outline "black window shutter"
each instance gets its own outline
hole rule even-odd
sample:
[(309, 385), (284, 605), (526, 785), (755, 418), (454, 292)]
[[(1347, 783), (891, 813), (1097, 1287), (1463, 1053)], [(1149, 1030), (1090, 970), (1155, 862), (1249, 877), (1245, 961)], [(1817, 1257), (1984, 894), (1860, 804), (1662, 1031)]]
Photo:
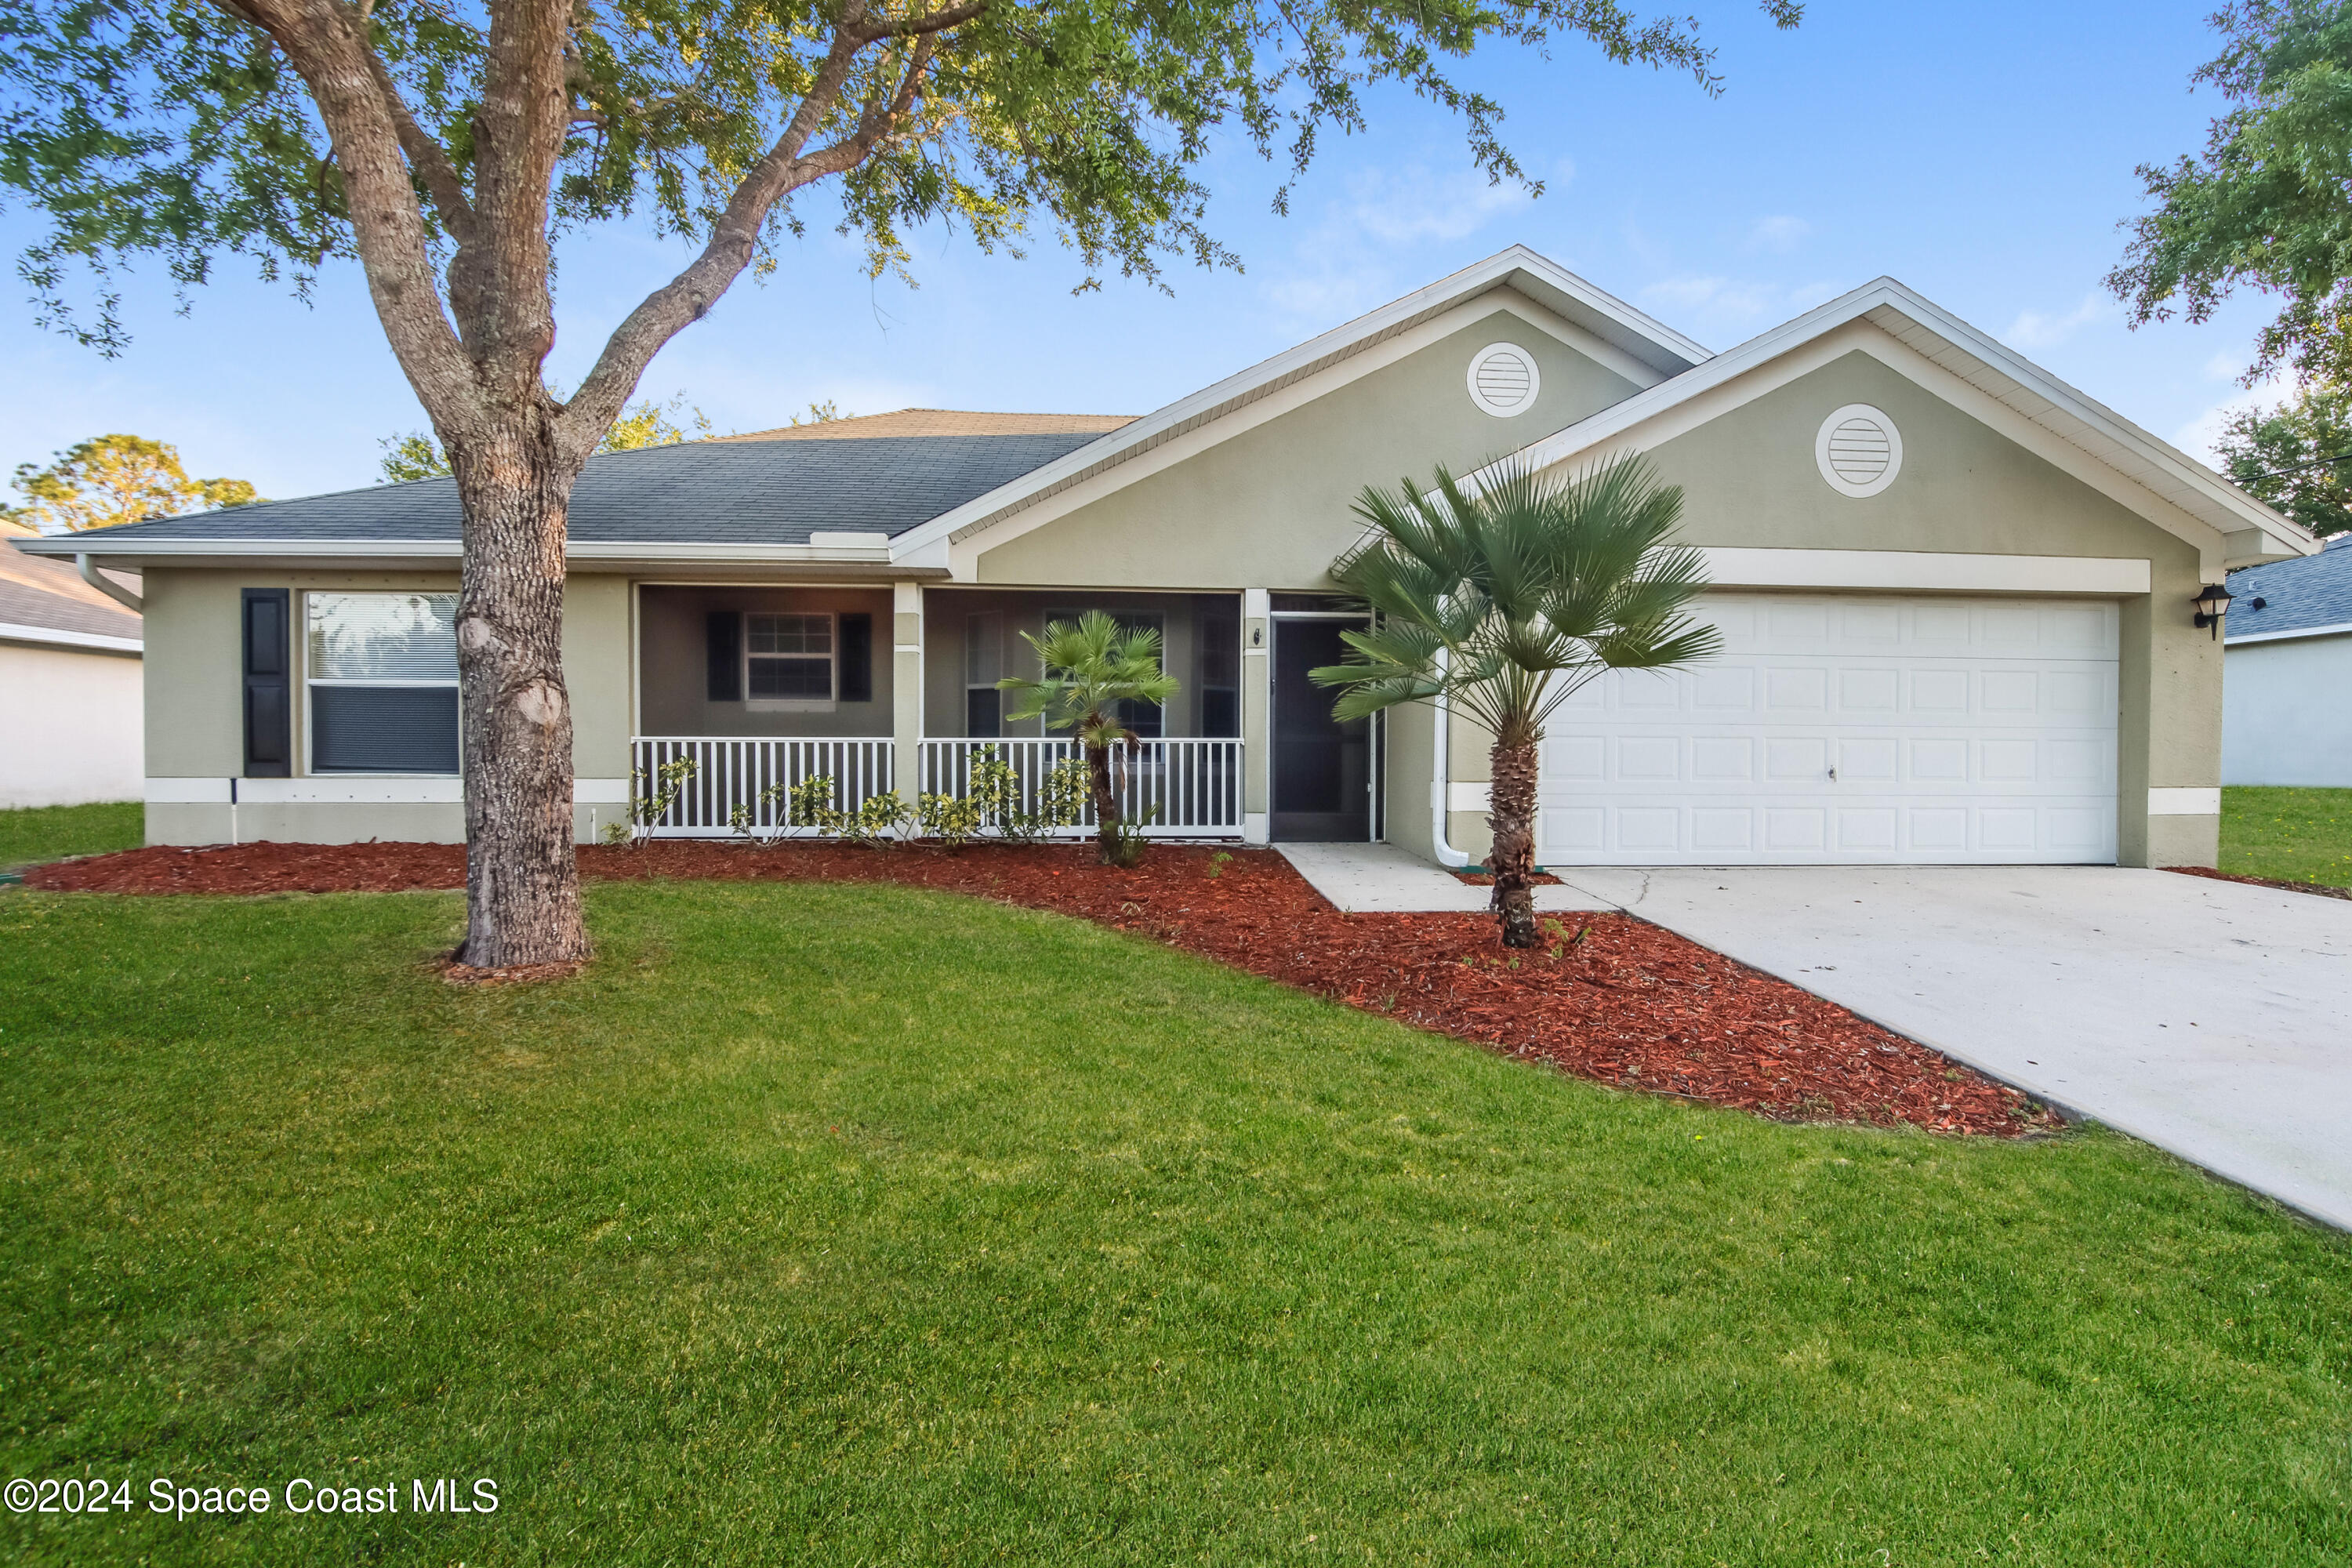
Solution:
[(730, 611), (712, 611), (707, 616), (708, 700), (716, 702), (741, 701), (740, 613)]
[(290, 590), (246, 588), (241, 599), (244, 742), (243, 775), (250, 777), (285, 777), (290, 775)]
[(873, 700), (873, 616), (867, 613), (843, 614), (839, 618), (839, 700), (846, 702), (866, 702)]

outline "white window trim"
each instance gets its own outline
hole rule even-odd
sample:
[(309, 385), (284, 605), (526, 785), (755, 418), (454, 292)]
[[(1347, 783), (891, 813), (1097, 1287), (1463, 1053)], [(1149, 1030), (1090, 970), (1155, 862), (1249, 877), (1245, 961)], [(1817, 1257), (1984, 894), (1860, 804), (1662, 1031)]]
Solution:
[[(828, 611), (793, 610), (740, 611), (744, 703), (747, 712), (833, 714), (838, 708), (840, 675), (840, 635), (838, 613)], [(828, 651), (824, 656), (827, 665), (829, 695), (824, 698), (752, 698), (751, 662), (754, 658), (814, 658), (814, 655), (754, 654), (751, 647), (751, 621), (755, 616), (821, 617), (827, 623)]]
[(405, 596), (456, 595), (449, 588), (423, 589), (338, 589), (303, 590), (298, 595), (299, 611), (291, 637), (291, 661), (298, 665), (300, 676), (296, 721), (299, 731), (295, 748), (299, 777), (332, 781), (378, 779), (401, 780), (463, 779), (464, 774), (465, 731), (461, 692), (457, 732), (459, 767), (456, 773), (442, 773), (421, 770), (378, 772), (318, 768), (315, 763), (317, 731), (313, 719), (311, 693), (315, 687), (441, 689), (461, 689), (461, 680), (375, 680), (314, 678), (310, 675), (310, 612), (311, 600), (319, 596)]

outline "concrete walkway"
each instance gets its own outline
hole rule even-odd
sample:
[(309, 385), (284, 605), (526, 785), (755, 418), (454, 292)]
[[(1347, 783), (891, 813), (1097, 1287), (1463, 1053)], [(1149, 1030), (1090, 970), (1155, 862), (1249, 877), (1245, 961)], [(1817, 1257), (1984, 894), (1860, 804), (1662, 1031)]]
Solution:
[[(1339, 844), (1287, 844), (1276, 847), (1315, 889), (1343, 912), (1481, 912), (1489, 909), (1490, 889), (1465, 883), (1431, 862), (1399, 847), (1383, 844), (1343, 843)], [(1566, 886), (1533, 889), (1538, 912), (1593, 911), (1614, 908), (1611, 902)]]
[(1566, 869), (1578, 889), (1794, 984), (2050, 1100), (2099, 1120), (2342, 1228), (2352, 1229), (2352, 902), (2156, 871), (2100, 868)]

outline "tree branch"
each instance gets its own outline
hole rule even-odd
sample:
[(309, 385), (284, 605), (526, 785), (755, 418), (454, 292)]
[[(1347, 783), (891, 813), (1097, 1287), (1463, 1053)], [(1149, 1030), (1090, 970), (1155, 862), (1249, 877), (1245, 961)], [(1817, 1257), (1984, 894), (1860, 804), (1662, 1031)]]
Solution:
[(214, 0), (222, 9), (266, 33), (304, 80), (330, 138), (335, 165), (341, 171), (352, 238), (388, 342), (417, 396), (436, 425), (465, 421), (478, 403), (463, 349), (441, 302), (425, 225), (398, 132), (377, 80), (374, 53), (341, 0)]
[[(982, 16), (993, 0), (978, 0), (885, 27), (866, 24), (865, 0), (849, 0), (822, 67), (781, 136), (739, 184), (701, 253), (668, 283), (648, 296), (614, 332), (562, 416), (563, 443), (585, 452), (617, 416), (653, 356), (679, 331), (700, 317), (750, 264), (757, 249), (760, 230), (777, 202), (795, 189), (860, 164), (913, 109), (929, 72), (938, 33)], [(905, 27), (917, 42), (893, 92), (863, 112), (849, 135), (812, 153), (803, 153), (808, 141), (837, 105), (860, 51)]]

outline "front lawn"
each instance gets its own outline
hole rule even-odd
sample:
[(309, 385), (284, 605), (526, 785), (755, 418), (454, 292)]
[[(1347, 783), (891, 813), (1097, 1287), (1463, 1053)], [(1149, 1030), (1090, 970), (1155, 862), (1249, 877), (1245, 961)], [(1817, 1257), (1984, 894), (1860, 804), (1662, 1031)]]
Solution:
[(2123, 1138), (2092, 1131), (2029, 1143), (1781, 1124), (1605, 1089), (1312, 998), (1089, 923), (937, 893), (881, 886), (625, 883), (590, 889), (601, 959), (576, 983), (468, 992), (430, 973), (459, 915), (445, 893), (212, 900), (0, 893), (0, 1170), (10, 1223), (0, 1235), (0, 1474), (170, 1478), (182, 1486), (495, 1479), (495, 1515), (198, 1519), (7, 1515), (0, 1541), (16, 1561), (517, 1563), (2328, 1563), (2352, 1556), (2352, 1247)]
[(50, 807), (0, 809), (0, 871), (70, 856), (103, 854), (135, 847), (143, 841), (143, 804), (135, 801)]
[(2352, 789), (2232, 786), (2223, 789), (2220, 869), (2235, 874), (2352, 888)]

